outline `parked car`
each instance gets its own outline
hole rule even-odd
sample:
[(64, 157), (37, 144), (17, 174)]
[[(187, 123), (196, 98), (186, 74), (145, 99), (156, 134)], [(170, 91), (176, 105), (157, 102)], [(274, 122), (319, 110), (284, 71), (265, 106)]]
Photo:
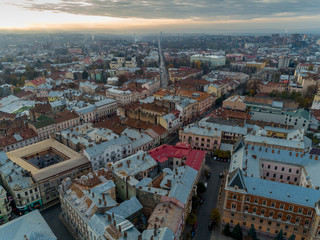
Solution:
[(213, 221), (209, 221), (208, 224), (208, 228), (211, 232), (213, 229)]
[(208, 172), (207, 177), (207, 179), (210, 179), (211, 175), (211, 172)]
[(223, 172), (220, 172), (219, 174), (219, 178), (223, 178), (224, 176)]

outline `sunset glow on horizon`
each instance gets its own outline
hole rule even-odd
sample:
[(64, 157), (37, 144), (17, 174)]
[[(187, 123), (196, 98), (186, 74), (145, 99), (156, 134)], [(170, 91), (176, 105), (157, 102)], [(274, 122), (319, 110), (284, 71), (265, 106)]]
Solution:
[[(137, 1), (134, 3), (142, 6), (133, 10), (129, 3), (119, 0), (104, 1), (101, 6), (102, 1), (94, 0), (83, 0), (76, 3), (71, 0), (64, 1), (58, 0), (14, 0), (10, 1), (6, 0), (2, 0), (0, 4), (2, 14), (0, 16), (0, 30), (7, 31), (92, 31), (100, 32), (105, 31), (125, 32), (146, 31), (153, 31), (157, 28), (167, 31), (192, 31), (207, 32), (211, 29), (219, 29), (229, 31), (240, 29), (250, 30), (251, 29), (270, 29), (281, 30), (288, 29), (294, 31), (297, 29), (310, 28), (318, 28), (320, 21), (320, 15), (316, 13), (309, 14), (301, 12), (297, 13), (288, 10), (281, 12), (271, 9), (272, 4), (279, 4), (279, 1), (275, 0), (254, 1), (248, 0), (243, 2), (242, 4), (253, 4), (253, 2), (261, 2), (256, 6), (257, 10), (262, 5), (268, 4), (270, 13), (269, 15), (256, 13), (256, 14), (241, 15), (241, 3), (237, 3), (240, 12), (235, 13), (233, 9), (225, 10), (222, 5), (220, 8), (230, 15), (224, 15), (210, 14), (206, 12), (201, 13), (201, 9), (205, 8), (204, 4), (205, 0), (200, 1), (198, 4), (192, 4), (187, 1), (183, 3), (179, 0), (172, 1), (172, 7), (178, 9), (177, 15), (171, 14), (169, 10), (165, 11), (167, 7), (153, 1)], [(154, 15), (147, 11), (153, 3)], [(214, 0), (211, 5), (208, 1), (208, 8), (215, 8)], [(195, 13), (190, 14), (189, 7), (195, 9)], [(105, 6), (106, 11), (99, 10)], [(163, 11), (163, 17), (158, 13)], [(127, 8), (128, 15), (124, 16)]]

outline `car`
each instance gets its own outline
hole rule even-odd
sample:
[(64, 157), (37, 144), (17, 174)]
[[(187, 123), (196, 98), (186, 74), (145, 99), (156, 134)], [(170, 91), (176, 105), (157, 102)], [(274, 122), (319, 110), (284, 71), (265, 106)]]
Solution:
[(219, 178), (223, 178), (224, 176), (223, 172), (220, 172), (219, 174)]
[(204, 198), (203, 196), (200, 200), (200, 204), (203, 204), (204, 200)]
[(208, 228), (211, 232), (213, 229), (213, 221), (209, 221), (208, 224)]
[(208, 179), (210, 179), (211, 175), (210, 171), (209, 173), (208, 171), (207, 178)]
[(194, 228), (191, 232), (191, 237), (193, 238), (195, 235), (196, 230)]

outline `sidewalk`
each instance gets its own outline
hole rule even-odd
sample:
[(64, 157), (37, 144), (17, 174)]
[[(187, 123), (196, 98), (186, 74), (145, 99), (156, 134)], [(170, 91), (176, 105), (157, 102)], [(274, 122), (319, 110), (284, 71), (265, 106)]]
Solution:
[(71, 228), (63, 216), (63, 215), (62, 211), (59, 215), (59, 218), (64, 225), (72, 235), (75, 240), (80, 240), (79, 236), (77, 235), (75, 231)]

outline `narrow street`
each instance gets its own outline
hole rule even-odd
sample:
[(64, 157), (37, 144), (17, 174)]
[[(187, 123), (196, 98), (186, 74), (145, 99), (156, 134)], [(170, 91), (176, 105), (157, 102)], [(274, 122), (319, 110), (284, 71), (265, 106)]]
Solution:
[(217, 207), (218, 196), (221, 180), (219, 177), (219, 173), (229, 167), (229, 163), (225, 162), (214, 161), (213, 159), (207, 157), (206, 164), (211, 170), (211, 177), (208, 181), (207, 191), (204, 194), (204, 203), (198, 207), (198, 211), (197, 218), (198, 226), (195, 235), (193, 239), (200, 240), (205, 240), (216, 239), (211, 237), (211, 235), (214, 235), (214, 231), (210, 231), (208, 228), (208, 223), (211, 217), (211, 210)]
[(58, 240), (74, 240), (73, 236), (71, 234), (62, 222), (59, 217), (59, 215), (61, 211), (60, 203), (57, 204), (52, 206), (40, 212), (54, 233)]

